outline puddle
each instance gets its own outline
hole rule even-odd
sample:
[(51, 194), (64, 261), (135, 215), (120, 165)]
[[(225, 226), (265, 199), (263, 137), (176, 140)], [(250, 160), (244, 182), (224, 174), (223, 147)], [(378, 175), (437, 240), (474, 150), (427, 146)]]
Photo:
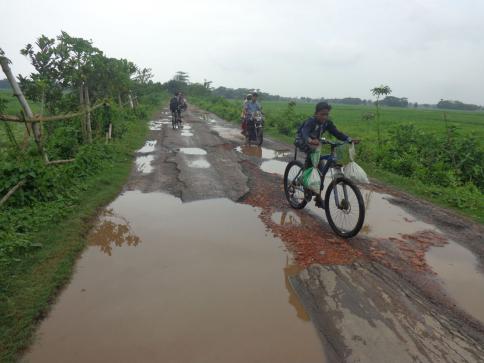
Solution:
[(152, 131), (157, 131), (161, 130), (162, 125), (160, 121), (150, 121), (149, 124), (149, 129)]
[(236, 141), (243, 141), (246, 139), (245, 138), (241, 133), (240, 129), (224, 127), (220, 126), (212, 126), (212, 130), (213, 130), (218, 133), (220, 137)]
[[(182, 204), (180, 200), (166, 194), (131, 191), (123, 194), (109, 206), (111, 216), (101, 221), (89, 236), (90, 244), (76, 265), (76, 271), (70, 283), (61, 294), (49, 315), (40, 325), (35, 342), (24, 358), (28, 361), (92, 362), (125, 361), (192, 362), (324, 362), (324, 355), (317, 334), (288, 282), (288, 277), (298, 272), (284, 251), (282, 242), (268, 233), (258, 216), (260, 210), (224, 199), (210, 200)], [(99, 247), (109, 245), (109, 249)]]
[(191, 155), (206, 155), (207, 153), (206, 151), (200, 148), (180, 148), (179, 151), (184, 154)]
[(190, 130), (193, 128), (191, 126), (187, 125), (183, 125), (182, 128), (184, 130)]
[(239, 146), (235, 148), (236, 151), (244, 154), (248, 156), (256, 157), (264, 159), (271, 159), (284, 157), (289, 155), (291, 153), (285, 150), (283, 151), (274, 150), (258, 146), (253, 146), (245, 145), (243, 146)]
[(260, 167), (262, 171), (269, 173), (276, 174), (280, 174), (278, 175), (284, 176), (285, 169), (288, 163), (286, 162), (275, 160), (268, 160), (262, 162)]
[(426, 260), (433, 270), (443, 282), (443, 284), (451, 296), (461, 308), (484, 323), (484, 275), (478, 269), (478, 261), (475, 255), (467, 249), (456, 243), (452, 241), (442, 247), (431, 247), (426, 256)]
[(140, 172), (145, 173), (149, 173), (153, 171), (153, 167), (152, 167), (151, 163), (154, 159), (154, 155), (147, 155), (145, 156), (140, 156), (136, 158), (135, 163), (136, 161), (137, 170)]
[(181, 136), (187, 136), (187, 137), (195, 135), (191, 132), (186, 131), (182, 131), (181, 134)]
[(157, 141), (155, 140), (148, 140), (150, 141), (146, 141), (145, 145), (142, 148), (137, 151), (139, 153), (149, 153), (154, 151)]
[(282, 226), (300, 226), (301, 224), (301, 220), (300, 218), (295, 212), (291, 211), (286, 211), (282, 212), (276, 212), (272, 214), (272, 220), (276, 223)]
[(186, 163), (189, 167), (198, 168), (209, 168), (211, 165), (207, 160), (203, 159), (199, 159), (195, 160), (190, 160)]
[(439, 231), (435, 226), (419, 221), (412, 215), (408, 213), (400, 207), (393, 204), (388, 200), (394, 198), (389, 195), (363, 189), (360, 189), (364, 198), (366, 210), (365, 221), (364, 225), (360, 233), (372, 237), (398, 237), (402, 234), (410, 234), (426, 230)]

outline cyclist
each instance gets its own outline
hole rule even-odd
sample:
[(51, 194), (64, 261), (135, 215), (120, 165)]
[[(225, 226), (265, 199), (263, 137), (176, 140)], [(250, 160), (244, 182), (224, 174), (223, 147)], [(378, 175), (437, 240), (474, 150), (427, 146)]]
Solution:
[[(301, 151), (306, 153), (305, 168), (311, 166), (310, 153), (318, 149), (320, 145), (320, 140), (324, 132), (328, 132), (340, 140), (355, 144), (359, 143), (359, 140), (353, 140), (353, 139), (337, 129), (333, 122), (328, 118), (332, 107), (326, 102), (319, 102), (316, 106), (314, 115), (308, 119), (298, 128), (296, 136), (295, 144)], [(318, 194), (316, 197), (316, 206), (322, 206), (321, 196)]]
[(170, 103), (170, 110), (174, 115), (175, 113), (177, 114), (173, 116), (180, 116), (179, 111), (179, 92), (176, 92), (174, 96), (171, 98)]

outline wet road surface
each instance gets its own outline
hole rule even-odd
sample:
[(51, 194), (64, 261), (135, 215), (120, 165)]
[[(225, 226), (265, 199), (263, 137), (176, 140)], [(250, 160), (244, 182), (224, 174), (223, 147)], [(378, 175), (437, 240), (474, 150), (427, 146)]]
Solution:
[(281, 186), (283, 170), (294, 153), (290, 146), (266, 139), (263, 148), (244, 146), (239, 130), (212, 115), (192, 107), (185, 115), (183, 130), (172, 130), (167, 109), (150, 123), (150, 133), (145, 145), (138, 151), (131, 176), (123, 193), (104, 210), (89, 236), (89, 245), (79, 260), (71, 282), (60, 295), (50, 314), (40, 325), (35, 342), (22, 360), (32, 362), (157, 362), (389, 362), (479, 362), (484, 356), (484, 294), (482, 227), (377, 184), (366, 186), (363, 190), (368, 213), (360, 236), (349, 241), (337, 239), (327, 224), (322, 211), (311, 204), (301, 211), (289, 209)]

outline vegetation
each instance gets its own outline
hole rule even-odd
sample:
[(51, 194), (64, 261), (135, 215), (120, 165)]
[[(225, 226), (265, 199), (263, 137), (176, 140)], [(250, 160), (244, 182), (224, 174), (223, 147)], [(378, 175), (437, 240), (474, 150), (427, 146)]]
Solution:
[[(151, 70), (140, 69), (131, 62), (107, 57), (89, 41), (63, 33), (54, 40), (41, 35), (35, 46), (27, 45), (22, 51), (30, 60), (35, 70), (30, 76), (19, 77), (34, 114), (57, 115), (84, 109), (95, 103), (104, 103), (101, 107), (73, 118), (42, 123), (42, 144), (50, 159), (68, 159), (73, 161), (54, 165), (46, 162), (29, 136), (23, 123), (8, 123), (0, 120), (0, 198), (12, 191), (14, 186), (22, 184), (0, 208), (0, 326), (0, 361), (13, 361), (19, 351), (27, 345), (37, 321), (45, 312), (52, 298), (69, 277), (76, 258), (85, 245), (84, 236), (89, 227), (89, 222), (98, 208), (116, 195), (129, 173), (133, 151), (141, 145), (147, 130), (147, 118), (168, 96), (164, 87), (151, 81)], [(1, 91), (0, 96), (0, 114), (21, 115), (20, 106), (10, 91)], [(112, 140), (105, 140), (109, 124), (112, 128)]]
[[(359, 163), (363, 164), (372, 175), (445, 206), (451, 207), (484, 223), (484, 150), (482, 140), (484, 136), (484, 113), (449, 111), (444, 113), (437, 110), (424, 110), (412, 108), (382, 107), (378, 109), (381, 119), (380, 133), (381, 147), (378, 147), (379, 126), (375, 122), (375, 106), (368, 106), (333, 105), (332, 117), (338, 128), (355, 137), (361, 138), (363, 142), (358, 149), (359, 153)], [(298, 126), (314, 112), (314, 104), (287, 102), (268, 102), (261, 100), (266, 116), (266, 129), (269, 134), (284, 141), (292, 142)], [(242, 101), (234, 101), (219, 97), (191, 97), (192, 102), (230, 121), (239, 122)]]

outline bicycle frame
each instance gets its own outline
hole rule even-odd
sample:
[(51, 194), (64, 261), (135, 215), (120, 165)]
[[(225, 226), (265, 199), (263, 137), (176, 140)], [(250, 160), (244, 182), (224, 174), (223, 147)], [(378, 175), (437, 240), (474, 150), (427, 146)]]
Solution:
[[(330, 169), (336, 169), (336, 172), (331, 175), (333, 181), (339, 177), (344, 175), (341, 169), (341, 165), (337, 164), (337, 158), (335, 150), (337, 146), (341, 146), (345, 143), (333, 143), (328, 141), (322, 140), (325, 144), (331, 145), (331, 153), (326, 155), (320, 155), (320, 161), (324, 160), (326, 161), (322, 169), (317, 168), (321, 181), (321, 191), (324, 185), (324, 180), (327, 173)], [(333, 189), (335, 198), (336, 205), (339, 209), (343, 209), (340, 204), (340, 200), (337, 189), (336, 187)], [(345, 200), (348, 200), (348, 195), (346, 185), (343, 185), (343, 192)], [(297, 160), (297, 145), (295, 149), (294, 159)], [(301, 169), (296, 177), (297, 179), (300, 173), (304, 170)]]

